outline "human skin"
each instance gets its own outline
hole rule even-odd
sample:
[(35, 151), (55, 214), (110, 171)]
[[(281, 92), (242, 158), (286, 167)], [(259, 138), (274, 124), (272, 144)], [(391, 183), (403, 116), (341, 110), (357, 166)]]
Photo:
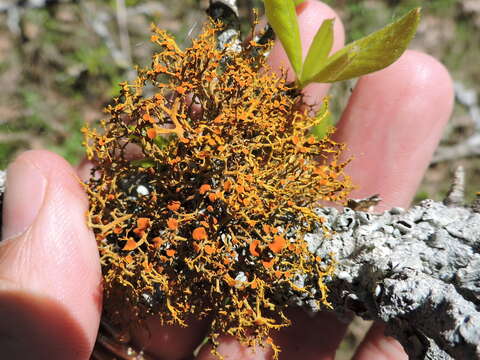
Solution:
[[(30, 151), (20, 155), (8, 168), (7, 189), (4, 200), (2, 238), (0, 245), (0, 357), (11, 359), (88, 359), (94, 345), (101, 313), (101, 272), (95, 239), (85, 220), (88, 202), (75, 169), (59, 156), (46, 151)], [(395, 206), (408, 207), (451, 113), (453, 98), (452, 84), (449, 74), (439, 62), (427, 55), (408, 50), (396, 63), (381, 71), (361, 78), (355, 88), (338, 126), (335, 138), (348, 144), (348, 153), (356, 156), (347, 169), (357, 187), (351, 197), (362, 197), (379, 193), (383, 200), (377, 211)], [(339, 322), (332, 313), (319, 313), (313, 318), (297, 310), (290, 313), (294, 324), (276, 335), (276, 341), (282, 348), (281, 359), (332, 359), (348, 325)], [(195, 321), (189, 328), (159, 327), (152, 318), (151, 327), (152, 336), (145, 346), (158, 359), (182, 359), (189, 355), (202, 338), (207, 324)], [(343, 45), (343, 26), (333, 10), (320, 2), (306, 1), (297, 8), (303, 44), (306, 49), (323, 19), (335, 17), (335, 49)], [(382, 324), (374, 324), (354, 356), (356, 360), (407, 359), (401, 347), (394, 339), (384, 336)], [(226, 358), (238, 360), (271, 358), (269, 349), (259, 349), (254, 353), (230, 337), (222, 337), (219, 350)], [(318, 103), (329, 90), (326, 84), (312, 84), (305, 91), (307, 104)], [(271, 53), (270, 63), (275, 69), (287, 64), (287, 58), (278, 43)], [(197, 357), (201, 360), (214, 359), (206, 346)], [(135, 339), (140, 342), (144, 338), (140, 333)]]

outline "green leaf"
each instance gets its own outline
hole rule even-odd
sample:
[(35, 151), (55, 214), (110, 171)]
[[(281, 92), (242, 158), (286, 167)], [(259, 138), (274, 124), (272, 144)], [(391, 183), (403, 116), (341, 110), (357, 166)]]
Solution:
[(303, 87), (311, 82), (323, 82), (325, 83), (338, 81), (337, 79), (342, 75), (344, 71), (349, 65), (352, 62), (353, 58), (351, 53), (342, 53), (338, 54), (338, 51), (335, 55), (331, 56), (314, 77), (315, 80), (311, 81), (307, 81), (301, 82), (301, 86)]
[(334, 125), (333, 123), (332, 116), (330, 115), (325, 119), (318, 125), (312, 127), (310, 131), (313, 136), (318, 140), (322, 139), (329, 134), (331, 130)]
[(328, 19), (323, 21), (312, 42), (302, 68), (302, 78), (311, 78), (320, 71), (332, 48), (333, 44), (333, 27), (334, 19)]
[(281, 42), (285, 50), (294, 71), (299, 79), (300, 77), (302, 66), (302, 52), (300, 35), (294, 1), (286, 0), (264, 0), (265, 10), (265, 14), (276, 35)]
[(296, 6), (297, 6), (305, 1), (306, 0), (293, 0), (293, 1), (295, 5)]
[(411, 11), (395, 22), (374, 33), (371, 34), (348, 45), (331, 56), (317, 73), (309, 77), (301, 76), (301, 82), (302, 86), (312, 82), (332, 82), (344, 80), (356, 77), (380, 70), (388, 66), (398, 59), (406, 49), (414, 35), (420, 18), (420, 8), (416, 8)]
[(318, 112), (316, 116), (317, 120), (319, 121), (318, 124), (311, 127), (310, 132), (317, 140), (321, 140), (327, 135), (329, 134), (333, 126), (334, 126), (333, 117), (331, 113), (328, 108), (328, 99), (325, 99), (322, 108)]

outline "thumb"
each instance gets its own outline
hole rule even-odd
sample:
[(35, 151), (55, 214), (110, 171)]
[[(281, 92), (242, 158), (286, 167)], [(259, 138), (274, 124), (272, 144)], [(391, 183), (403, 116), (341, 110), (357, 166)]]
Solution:
[(101, 271), (94, 237), (86, 225), (85, 215), (88, 204), (85, 194), (71, 166), (59, 156), (46, 151), (30, 151), (19, 156), (8, 168), (3, 214), (2, 240), (0, 244), (0, 320), (0, 348), (5, 358), (26, 359), (88, 359), (95, 341), (101, 309)]

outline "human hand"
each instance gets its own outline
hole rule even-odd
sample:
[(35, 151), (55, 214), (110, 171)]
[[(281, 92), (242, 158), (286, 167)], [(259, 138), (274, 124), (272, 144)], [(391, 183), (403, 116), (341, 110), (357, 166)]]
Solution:
[[(22, 154), (9, 168), (3, 215), (3, 240), (0, 244), (0, 347), (1, 357), (17, 359), (87, 359), (95, 341), (101, 310), (101, 274), (96, 245), (92, 232), (85, 225), (85, 213), (88, 206), (86, 197), (73, 169), (61, 158), (44, 150)], [(347, 169), (359, 188), (351, 196), (361, 197), (379, 193), (383, 200), (377, 209), (382, 210), (394, 206), (408, 206), (440, 137), (442, 129), (450, 115), (453, 99), (451, 81), (447, 72), (437, 61), (426, 55), (409, 50), (397, 63), (382, 71), (362, 78), (358, 83), (338, 126), (337, 140), (347, 143), (355, 159)], [(294, 324), (277, 335), (277, 342), (282, 348), (281, 359), (332, 359), (348, 325), (340, 323), (331, 313), (321, 313), (311, 319), (299, 310), (292, 317)], [(159, 327), (153, 318), (150, 328), (152, 334), (145, 346), (148, 351), (160, 359), (180, 359), (189, 357), (193, 349), (202, 339), (207, 325), (203, 322), (195, 322), (189, 328)], [(309, 0), (298, 7), (299, 19), (304, 46), (308, 46), (323, 19), (335, 17), (335, 50), (343, 45), (343, 26), (333, 11), (321, 3)], [(397, 341), (383, 336), (382, 325), (375, 324), (356, 354), (356, 359), (401, 359), (406, 357)], [(218, 351), (231, 359), (266, 359), (270, 357), (268, 349), (257, 349), (255, 354), (231, 338), (223, 337)], [(305, 91), (307, 103), (319, 103), (328, 90), (328, 85), (312, 84)], [(276, 45), (271, 54), (271, 64), (276, 68), (289, 63), (280, 47)], [(213, 358), (206, 347), (198, 355), (201, 360)], [(140, 333), (133, 337), (135, 342), (142, 343), (146, 339)]]

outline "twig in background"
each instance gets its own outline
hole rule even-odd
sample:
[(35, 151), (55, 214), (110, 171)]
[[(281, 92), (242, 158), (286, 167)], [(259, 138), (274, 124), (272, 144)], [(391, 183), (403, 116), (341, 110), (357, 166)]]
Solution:
[(454, 205), (455, 206), (462, 206), (465, 201), (464, 195), (465, 191), (465, 171), (463, 167), (459, 166), (455, 171), (452, 185), (445, 199), (444, 200), (444, 204), (450, 206)]
[(2, 3), (0, 3), (0, 12), (9, 11), (13, 9), (36, 8), (40, 8), (60, 3), (67, 3), (72, 2), (77, 0), (25, 0), (21, 1), (17, 0), (2, 0)]
[(436, 151), (434, 155), (431, 163), (433, 164), (447, 161), (456, 160), (463, 158), (475, 156), (480, 156), (480, 132), (478, 132), (473, 135), (464, 141), (454, 145), (448, 146), (440, 146)]
[(18, 7), (12, 7), (6, 11), (7, 13), (7, 25), (9, 30), (17, 37), (21, 35), (21, 31), (20, 20), (21, 19), (20, 10)]
[(4, 144), (17, 143), (23, 143), (27, 144), (28, 149), (39, 149), (46, 148), (44, 140), (40, 137), (32, 137), (30, 133), (24, 132), (11, 132), (9, 133), (0, 133), (0, 143)]
[(5, 12), (7, 13), (7, 25), (10, 31), (17, 36), (21, 36), (21, 29), (20, 22), (22, 14), (25, 9), (32, 8), (41, 8), (61, 3), (68, 3), (76, 0), (22, 0), (24, 1), (16, 0), (3, 0), (0, 4), (0, 13)]
[(128, 24), (127, 20), (128, 16), (125, 4), (125, 0), (116, 0), (116, 18), (118, 26), (120, 40), (120, 44), (122, 52), (128, 63), (128, 66), (132, 64), (131, 50), (129, 33), (128, 28)]
[[(82, 16), (84, 20), (104, 42), (107, 47), (108, 48), (113, 59), (118, 66), (125, 69), (132, 68), (128, 66), (131, 64), (131, 53), (126, 53), (123, 48), (117, 45), (113, 35), (110, 31), (107, 26), (113, 20), (112, 15), (95, 7), (90, 2), (81, 2), (80, 6), (82, 9)], [(130, 70), (127, 74), (127, 79), (133, 79), (135, 76), (135, 70)]]
[(438, 148), (435, 153), (432, 160), (432, 164), (464, 158), (476, 156), (480, 156), (480, 107), (478, 101), (478, 95), (475, 90), (466, 88), (461, 82), (455, 82), (454, 86), (456, 102), (466, 107), (467, 110), (475, 129), (475, 132), (465, 140), (453, 145), (443, 145)]
[(147, 15), (151, 16), (152, 14), (159, 13), (168, 13), (168, 11), (165, 5), (157, 2), (151, 1), (152, 2), (142, 3), (141, 4), (127, 8), (128, 16), (140, 14)]
[(456, 100), (467, 108), (469, 113), (475, 126), (478, 131), (480, 131), (480, 107), (478, 101), (478, 95), (476, 91), (472, 89), (468, 89), (465, 85), (459, 82), (455, 82), (454, 87)]

